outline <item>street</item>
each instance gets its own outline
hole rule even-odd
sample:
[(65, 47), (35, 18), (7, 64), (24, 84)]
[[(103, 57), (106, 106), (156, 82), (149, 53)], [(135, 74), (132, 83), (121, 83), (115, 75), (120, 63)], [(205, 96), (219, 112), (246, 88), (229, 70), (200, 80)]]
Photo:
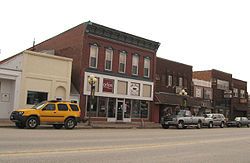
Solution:
[(186, 162), (198, 163), (202, 162), (209, 163), (220, 162), (231, 163), (235, 162), (246, 163), (250, 162), (250, 128), (239, 128), (187, 129), (180, 130), (176, 129), (84, 129), (64, 130), (66, 129), (56, 130), (49, 127), (32, 130), (26, 129), (17, 129), (13, 127), (0, 128), (0, 163), (6, 162), (10, 163), (15, 162), (21, 163), (46, 162), (88, 162), (92, 163), (97, 162), (105, 162), (109, 163), (124, 162), (145, 162), (149, 163), (156, 162)]

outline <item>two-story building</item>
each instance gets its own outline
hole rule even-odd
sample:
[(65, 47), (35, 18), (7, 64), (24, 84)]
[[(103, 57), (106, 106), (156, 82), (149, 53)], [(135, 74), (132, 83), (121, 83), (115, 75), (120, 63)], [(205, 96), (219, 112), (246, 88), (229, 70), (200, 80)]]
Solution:
[(193, 72), (193, 79), (204, 80), (212, 83), (212, 90), (213, 94), (212, 99), (213, 112), (218, 113), (220, 113), (224, 114), (227, 118), (232, 119), (236, 116), (240, 116), (247, 115), (247, 82), (232, 78), (232, 74), (226, 73), (218, 70), (212, 69), (213, 70), (203, 71), (199, 71)]
[[(153, 83), (155, 71), (156, 53), (160, 44), (157, 42), (153, 41), (120, 31), (91, 22), (86, 22), (64, 32), (41, 43), (31, 48), (31, 50), (36, 51), (53, 50), (55, 55), (68, 57), (73, 59), (72, 76), (72, 81), (75, 87), (80, 94), (80, 106), (82, 109), (82, 116), (87, 116), (90, 114), (96, 120), (100, 120), (112, 122), (129, 122), (138, 120), (143, 117), (146, 120), (153, 121), (154, 116), (150, 106), (150, 102), (153, 101), (154, 83)], [(94, 104), (92, 109), (90, 109), (90, 85), (88, 82), (89, 75), (94, 75), (97, 79), (95, 86), (95, 97), (93, 101)]]
[(182, 109), (189, 109), (197, 113), (198, 113), (199, 109), (201, 105), (200, 101), (192, 97), (192, 66), (184, 64), (157, 57), (156, 66), (155, 89), (155, 100), (154, 111), (157, 112), (158, 110), (158, 115), (157, 120), (159, 121), (160, 117), (166, 114), (174, 114), (177, 110)]

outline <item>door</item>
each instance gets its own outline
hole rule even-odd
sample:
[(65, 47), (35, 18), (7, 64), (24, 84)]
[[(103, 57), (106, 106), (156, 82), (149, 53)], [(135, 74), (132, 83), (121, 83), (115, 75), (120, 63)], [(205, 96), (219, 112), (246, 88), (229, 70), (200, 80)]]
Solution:
[(123, 121), (124, 113), (123, 114), (124, 110), (124, 100), (118, 100), (117, 103), (117, 110), (116, 108), (117, 114), (117, 120), (119, 121)]
[(42, 123), (46, 123), (53, 122), (56, 117), (56, 109), (55, 104), (48, 104), (40, 110), (40, 122)]

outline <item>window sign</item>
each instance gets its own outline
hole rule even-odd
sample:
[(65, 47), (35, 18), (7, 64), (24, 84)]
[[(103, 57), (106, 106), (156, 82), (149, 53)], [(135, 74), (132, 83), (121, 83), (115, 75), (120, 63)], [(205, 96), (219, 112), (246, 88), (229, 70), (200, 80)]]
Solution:
[(140, 84), (138, 83), (131, 83), (130, 90), (130, 94), (134, 96), (140, 96)]
[(113, 93), (114, 84), (114, 80), (110, 79), (105, 79), (104, 77), (103, 82), (103, 92), (108, 92)]

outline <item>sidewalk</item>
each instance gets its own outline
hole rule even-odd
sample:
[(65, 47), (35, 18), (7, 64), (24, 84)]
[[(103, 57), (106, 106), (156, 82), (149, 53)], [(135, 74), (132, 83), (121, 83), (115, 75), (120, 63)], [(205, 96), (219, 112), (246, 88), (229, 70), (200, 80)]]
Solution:
[[(140, 122), (120, 123), (122, 122), (117, 123), (115, 122), (107, 122), (93, 121), (91, 124), (91, 126), (88, 126), (88, 122), (84, 123), (77, 123), (79, 124), (75, 127), (77, 128), (84, 129), (151, 129), (156, 128), (154, 129), (161, 128), (161, 127), (159, 123), (148, 122), (144, 122), (143, 124)], [(9, 120), (6, 120), (0, 119), (0, 128), (14, 127), (15, 125), (14, 123)]]

